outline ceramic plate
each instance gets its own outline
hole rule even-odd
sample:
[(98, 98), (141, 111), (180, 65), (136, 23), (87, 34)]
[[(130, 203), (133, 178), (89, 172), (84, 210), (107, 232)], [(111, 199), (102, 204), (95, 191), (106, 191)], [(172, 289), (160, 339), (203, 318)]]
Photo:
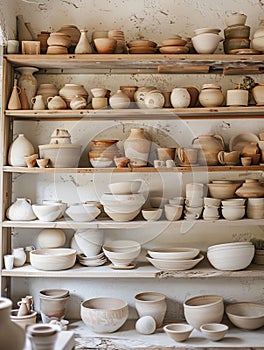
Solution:
[(229, 150), (232, 151), (236, 150), (241, 152), (245, 145), (251, 142), (258, 142), (259, 140), (258, 136), (256, 134), (252, 133), (243, 133), (245, 134), (241, 134), (234, 136), (230, 139), (229, 146)]

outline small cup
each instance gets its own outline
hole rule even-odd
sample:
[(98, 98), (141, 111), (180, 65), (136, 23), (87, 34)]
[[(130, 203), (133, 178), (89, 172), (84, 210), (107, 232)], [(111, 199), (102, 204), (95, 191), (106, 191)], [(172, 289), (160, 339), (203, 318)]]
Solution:
[(13, 269), (14, 263), (14, 255), (8, 254), (9, 255), (4, 255), (4, 264), (6, 269), (9, 270)]
[(92, 100), (92, 105), (93, 109), (99, 109), (106, 108), (108, 105), (108, 99), (105, 97), (93, 97)]
[(165, 216), (168, 221), (176, 221), (180, 219), (182, 215), (183, 207), (182, 205), (177, 205), (165, 204), (164, 208), (165, 214)]
[(174, 160), (170, 159), (169, 159), (167, 160), (166, 161), (166, 166), (167, 168), (171, 168), (175, 167), (175, 163)]
[(7, 43), (7, 53), (10, 54), (15, 54), (19, 53), (19, 41), (17, 40), (8, 40)]
[(36, 159), (37, 165), (41, 168), (45, 168), (47, 167), (49, 162), (49, 158), (39, 158), (41, 159)]
[(161, 167), (165, 167), (166, 164), (165, 161), (159, 160), (154, 160), (154, 167), (157, 168)]
[(250, 157), (241, 157), (241, 164), (244, 166), (250, 166), (252, 161), (252, 158)]
[(162, 161), (170, 160), (174, 160), (175, 156), (175, 148), (157, 148), (157, 151), (158, 159)]

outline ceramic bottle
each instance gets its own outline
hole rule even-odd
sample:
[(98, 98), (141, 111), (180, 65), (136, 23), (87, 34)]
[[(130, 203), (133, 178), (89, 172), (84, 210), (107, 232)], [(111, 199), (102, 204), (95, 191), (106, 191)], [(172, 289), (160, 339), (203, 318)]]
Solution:
[(20, 76), (18, 80), (18, 85), (21, 89), (24, 86), (27, 97), (30, 108), (32, 108), (32, 104), (31, 99), (36, 95), (37, 87), (37, 80), (34, 76), (33, 74), (38, 71), (38, 68), (32, 67), (19, 67), (15, 69), (20, 73)]
[(25, 338), (24, 330), (19, 326), (13, 322), (12, 322), (10, 318), (10, 314), (12, 306), (12, 301), (9, 299), (1, 297), (0, 300), (0, 330), (1, 328), (0, 337), (0, 343), (2, 349), (15, 350), (21, 350), (24, 348)]
[(29, 199), (25, 198), (17, 198), (15, 202), (11, 204), (11, 206), (7, 209), (6, 213), (6, 217), (10, 220), (14, 221), (18, 221), (22, 220), (24, 221), (28, 221), (36, 219), (36, 217), (32, 209), (31, 202)]
[(130, 162), (131, 166), (136, 167), (142, 167), (147, 166), (149, 155), (151, 145), (151, 141), (149, 136), (145, 131), (143, 128), (132, 128), (129, 137), (125, 140), (124, 144), (125, 156), (130, 159)]
[(34, 154), (34, 148), (30, 141), (23, 135), (25, 134), (19, 134), (17, 138), (13, 141), (9, 148), (8, 155), (8, 161), (9, 165), (16, 166), (27, 166), (26, 162), (24, 158), (26, 156), (28, 156)]
[(75, 54), (91, 54), (92, 52), (92, 48), (90, 44), (88, 39), (87, 34), (88, 31), (85, 29), (81, 29), (80, 32), (81, 33), (80, 38), (75, 48)]
[(10, 110), (20, 110), (21, 108), (21, 103), (19, 95), (20, 95), (21, 90), (17, 85), (17, 81), (15, 78), (14, 83), (14, 85), (12, 91), (8, 104), (7, 108)]

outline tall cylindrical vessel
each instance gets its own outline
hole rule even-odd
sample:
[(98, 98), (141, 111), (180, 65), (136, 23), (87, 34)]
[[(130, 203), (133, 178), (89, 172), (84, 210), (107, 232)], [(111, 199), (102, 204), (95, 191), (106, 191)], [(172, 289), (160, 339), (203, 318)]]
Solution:
[(151, 146), (151, 141), (149, 135), (147, 134), (143, 128), (132, 128), (129, 137), (125, 140), (124, 144), (125, 156), (130, 159), (130, 162), (131, 166), (136, 167), (142, 167), (147, 166), (150, 148)]

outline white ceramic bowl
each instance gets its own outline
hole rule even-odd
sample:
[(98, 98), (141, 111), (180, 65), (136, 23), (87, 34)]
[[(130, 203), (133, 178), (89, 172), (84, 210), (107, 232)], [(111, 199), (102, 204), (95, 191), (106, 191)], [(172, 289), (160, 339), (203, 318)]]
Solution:
[(39, 145), (39, 152), (40, 158), (46, 158), (50, 159), (50, 163), (51, 167), (58, 168), (74, 168), (78, 167), (79, 162), (81, 155), (81, 145), (73, 144), (47, 144), (45, 145)]
[(206, 323), (208, 324), (203, 324), (200, 328), (201, 333), (208, 339), (212, 341), (218, 341), (222, 339), (224, 337), (227, 332), (229, 328), (227, 325), (219, 323)]
[(223, 208), (222, 206), (221, 212), (223, 217), (228, 220), (238, 220), (242, 219), (245, 215), (245, 206), (224, 206)]
[(141, 249), (141, 245), (137, 241), (131, 240), (115, 240), (108, 242), (103, 246), (106, 248), (113, 251), (113, 250), (116, 252), (124, 252), (131, 251), (137, 249)]
[(139, 214), (140, 210), (141, 209), (135, 210), (134, 210), (130, 212), (123, 213), (115, 211), (112, 211), (112, 209), (107, 207), (104, 207), (104, 210), (107, 215), (114, 221), (121, 222), (127, 222), (132, 220)]
[(156, 221), (160, 219), (162, 215), (163, 211), (163, 209), (161, 208), (144, 208), (146, 209), (142, 209), (141, 213), (142, 213), (143, 218), (148, 221)]
[(203, 28), (199, 28), (194, 30), (195, 35), (199, 35), (205, 33), (212, 33), (216, 34), (220, 33), (221, 29), (215, 28), (211, 28), (205, 27)]
[(126, 181), (122, 182), (112, 183), (108, 185), (109, 189), (112, 194), (133, 194), (138, 192), (142, 183), (142, 181), (136, 180), (134, 181)]
[(244, 329), (251, 330), (261, 328), (264, 324), (264, 305), (262, 304), (250, 302), (241, 302), (237, 303), (231, 304), (226, 307), (226, 313), (231, 322), (237, 327)]
[(114, 163), (113, 159), (101, 157), (99, 158), (90, 158), (90, 162), (93, 167), (96, 168), (105, 168), (114, 167)]
[(35, 250), (30, 252), (30, 261), (32, 266), (40, 270), (55, 271), (68, 269), (72, 267), (75, 263), (76, 257), (76, 250), (69, 248), (55, 248), (51, 249), (43, 249)]
[(104, 231), (99, 229), (88, 229), (84, 230), (77, 230), (74, 235), (75, 240), (79, 248), (85, 255), (87, 257), (95, 256), (100, 253), (104, 239)]
[(184, 323), (171, 323), (173, 324), (169, 324), (163, 327), (163, 329), (168, 336), (172, 339), (177, 342), (182, 342), (186, 340), (190, 335), (193, 330), (193, 328), (191, 325)]
[(99, 208), (95, 205), (91, 204), (79, 203), (78, 203), (70, 205), (66, 210), (65, 213), (74, 221), (81, 221), (86, 222), (93, 221), (101, 212)]
[(225, 23), (227, 26), (240, 25), (244, 25), (246, 22), (247, 16), (244, 14), (235, 12), (229, 15), (225, 18)]
[(192, 259), (180, 260), (175, 260), (159, 259), (151, 258), (147, 256), (146, 257), (147, 260), (154, 266), (158, 269), (161, 270), (166, 271), (170, 271), (174, 270), (177, 271), (181, 271), (191, 269), (195, 267), (199, 262), (203, 260), (204, 256), (200, 253), (196, 258)]
[(218, 34), (212, 33), (203, 33), (192, 37), (192, 42), (195, 49), (197, 53), (204, 54), (213, 54), (216, 49), (219, 43), (222, 39)]
[(86, 300), (81, 303), (81, 317), (83, 321), (93, 332), (98, 333), (111, 333), (117, 331), (126, 321), (128, 317), (128, 306), (127, 302), (120, 299), (115, 298), (103, 297), (99, 297)]
[(224, 304), (223, 297), (216, 295), (202, 295), (198, 296), (192, 297), (186, 300), (183, 305), (184, 307), (184, 315), (188, 323), (198, 330), (199, 330), (202, 324), (209, 323), (220, 323), (223, 317), (224, 311)]
[(116, 195), (110, 194), (105, 194), (107, 193), (103, 194), (101, 198), (101, 202), (104, 206), (106, 210), (106, 208), (112, 212), (123, 213), (130, 213), (137, 210), (140, 210), (143, 205), (146, 201), (144, 196), (141, 194), (114, 194)]
[(219, 244), (213, 245), (208, 247), (208, 251), (224, 249), (225, 250), (231, 248), (236, 248), (236, 247), (240, 248), (246, 246), (252, 246), (252, 242), (244, 241), (246, 242), (234, 242)]
[(54, 221), (60, 217), (62, 213), (63, 207), (63, 205), (61, 204), (33, 204), (32, 207), (32, 209), (34, 213), (40, 221), (45, 221), (49, 222)]
[(196, 248), (191, 248), (178, 247), (174, 248), (154, 248), (147, 251), (148, 255), (152, 258), (156, 259), (175, 260), (179, 260), (192, 259), (196, 257), (200, 252), (200, 250)]

